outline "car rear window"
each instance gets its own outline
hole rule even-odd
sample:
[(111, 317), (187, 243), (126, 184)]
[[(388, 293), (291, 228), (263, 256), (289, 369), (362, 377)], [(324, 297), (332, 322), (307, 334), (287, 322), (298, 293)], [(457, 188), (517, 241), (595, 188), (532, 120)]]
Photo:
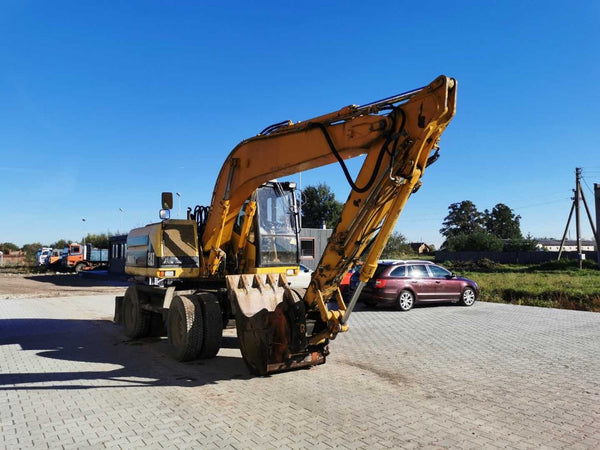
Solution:
[(406, 266), (400, 266), (393, 269), (393, 270), (390, 274), (391, 277), (405, 277), (406, 275)]
[(388, 264), (379, 264), (376, 269), (372, 277), (372, 279), (379, 277), (389, 266)]

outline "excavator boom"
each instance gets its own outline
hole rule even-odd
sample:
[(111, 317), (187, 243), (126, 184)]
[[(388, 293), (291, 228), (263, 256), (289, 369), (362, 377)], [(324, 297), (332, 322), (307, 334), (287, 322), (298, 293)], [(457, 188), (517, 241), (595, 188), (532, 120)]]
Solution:
[[(259, 136), (242, 142), (231, 152), (220, 174), (215, 187), (212, 204), (215, 210), (210, 213), (202, 240), (205, 249), (211, 248), (208, 267), (217, 270), (219, 239), (227, 240), (236, 212), (254, 189), (264, 181), (331, 163), (339, 162), (352, 188), (338, 223), (323, 254), (306, 292), (290, 292), (285, 283), (270, 276), (228, 275), (228, 288), (236, 303), (238, 334), (244, 358), (251, 370), (259, 374), (301, 366), (322, 363), (327, 352), (326, 345), (338, 332), (347, 330), (347, 320), (357, 300), (363, 285), (373, 274), (382, 251), (409, 196), (419, 188), (425, 168), (437, 159), (439, 138), (455, 113), (456, 83), (453, 79), (441, 75), (428, 86), (363, 106), (350, 106), (333, 113), (295, 124), (282, 123), (268, 129)], [(347, 307), (342, 299), (339, 289), (341, 278), (360, 258), (364, 258), (359, 288)], [(351, 180), (343, 160), (364, 154), (366, 158), (355, 182)]]

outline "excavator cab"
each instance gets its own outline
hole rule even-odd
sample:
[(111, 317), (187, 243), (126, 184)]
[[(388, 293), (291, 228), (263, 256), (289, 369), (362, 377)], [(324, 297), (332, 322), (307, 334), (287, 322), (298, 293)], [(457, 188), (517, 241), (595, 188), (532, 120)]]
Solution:
[(275, 267), (297, 265), (299, 257), (298, 240), (297, 211), (294, 193), (295, 183), (267, 183), (259, 188), (256, 193), (257, 201), (258, 250), (257, 267)]
[(295, 194), (296, 184), (292, 182), (283, 182), (271, 181), (260, 186), (244, 204), (239, 213), (233, 227), (232, 240), (233, 245), (237, 250), (238, 268), (229, 273), (284, 273), (288, 275), (297, 275), (299, 258), (299, 224), (298, 211)]

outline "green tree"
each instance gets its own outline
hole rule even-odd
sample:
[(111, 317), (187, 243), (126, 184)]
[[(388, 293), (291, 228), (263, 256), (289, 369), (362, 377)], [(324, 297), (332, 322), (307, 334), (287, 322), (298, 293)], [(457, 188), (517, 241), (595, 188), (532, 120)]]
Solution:
[(38, 242), (34, 242), (36, 243), (25, 244), (21, 249), (26, 256), (26, 261), (31, 264), (35, 263), (35, 257), (38, 249), (40, 249), (44, 245)]
[(522, 240), (523, 237), (520, 228), (521, 215), (515, 215), (512, 209), (504, 204), (500, 203), (495, 205), (491, 212), (486, 209), (484, 213), (485, 229), (491, 234), (501, 239)]
[(450, 251), (502, 251), (504, 247), (504, 240), (490, 234), (483, 230), (479, 230), (471, 233), (462, 233), (448, 238), (446, 242), (446, 248)]
[(537, 247), (537, 240), (532, 237), (530, 233), (524, 238), (516, 239), (512, 239), (508, 241), (505, 245), (504, 250), (507, 251), (534, 251), (538, 250)]
[(19, 247), (15, 244), (11, 242), (3, 242), (5, 243), (0, 243), (0, 252), (1, 250), (4, 254), (8, 254), (11, 251), (18, 251)]
[(338, 223), (343, 207), (343, 205), (335, 199), (335, 195), (326, 183), (319, 183), (316, 187), (312, 186), (307, 186), (302, 193), (302, 227), (311, 228), (322, 228), (323, 222), (325, 222), (327, 228), (333, 228)]
[(382, 253), (381, 258), (386, 259), (401, 259), (407, 256), (412, 256), (415, 254), (406, 239), (405, 236), (398, 232), (393, 232), (390, 237)]
[(96, 234), (90, 234), (88, 233), (86, 237), (82, 238), (82, 243), (84, 242), (87, 244), (92, 244), (93, 247), (105, 249), (108, 248), (109, 242), (109, 237), (106, 233)]
[(477, 209), (475, 205), (470, 200), (465, 200), (459, 203), (454, 203), (449, 206), (449, 212), (444, 221), (440, 230), (440, 233), (448, 239), (463, 234), (469, 234), (484, 231), (484, 217)]
[(53, 249), (62, 249), (68, 246), (72, 241), (71, 240), (67, 240), (61, 239), (50, 245)]

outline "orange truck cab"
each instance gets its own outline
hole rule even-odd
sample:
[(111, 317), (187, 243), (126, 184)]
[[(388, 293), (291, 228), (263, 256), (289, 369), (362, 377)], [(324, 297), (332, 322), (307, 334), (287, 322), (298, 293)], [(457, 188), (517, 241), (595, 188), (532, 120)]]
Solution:
[(108, 261), (108, 249), (94, 249), (91, 244), (84, 245), (76, 243), (72, 243), (63, 249), (61, 256), (61, 259), (63, 267), (74, 269), (76, 273), (86, 270), (91, 270), (102, 264), (106, 264)]

